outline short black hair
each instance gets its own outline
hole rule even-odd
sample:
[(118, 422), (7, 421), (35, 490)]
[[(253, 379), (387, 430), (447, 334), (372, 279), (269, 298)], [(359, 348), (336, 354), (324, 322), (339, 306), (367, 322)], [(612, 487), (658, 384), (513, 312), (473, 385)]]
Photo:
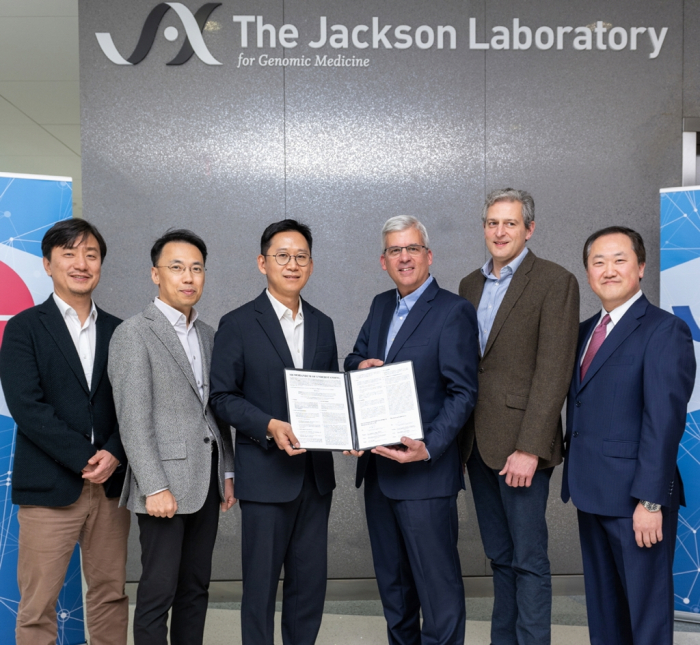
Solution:
[(584, 245), (583, 252), (583, 262), (586, 269), (588, 268), (588, 259), (592, 244), (599, 238), (607, 235), (618, 234), (622, 234), (627, 235), (630, 239), (639, 264), (640, 266), (646, 263), (646, 253), (643, 238), (638, 232), (630, 228), (622, 226), (611, 226), (599, 230), (589, 236)]
[(207, 248), (205, 243), (200, 237), (190, 230), (186, 229), (168, 229), (165, 233), (154, 242), (150, 252), (152, 264), (155, 268), (159, 260), (165, 245), (171, 242), (181, 242), (188, 243), (198, 248), (202, 255), (204, 264), (206, 264), (207, 254)]
[(73, 248), (81, 243), (90, 235), (94, 235), (99, 247), (101, 264), (104, 260), (107, 252), (107, 248), (104, 239), (96, 227), (88, 221), (83, 219), (72, 218), (56, 222), (45, 234), (41, 243), (42, 256), (50, 262), (52, 250), (57, 247), (64, 248)]
[(311, 253), (313, 240), (310, 227), (293, 219), (285, 219), (271, 224), (264, 230), (261, 239), (261, 255), (266, 255), (271, 245), (271, 241), (274, 236), (279, 233), (293, 231), (300, 233), (305, 239), (308, 244), (310, 254)]

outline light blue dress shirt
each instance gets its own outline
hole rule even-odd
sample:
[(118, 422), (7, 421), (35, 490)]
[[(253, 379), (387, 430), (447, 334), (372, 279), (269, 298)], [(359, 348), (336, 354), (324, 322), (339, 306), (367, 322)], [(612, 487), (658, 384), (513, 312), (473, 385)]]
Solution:
[(387, 338), (385, 355), (384, 360), (385, 360), (398, 333), (406, 318), (417, 301), (427, 288), (433, 281), (433, 277), (429, 276), (427, 280), (417, 289), (402, 299), (397, 289), (397, 304), (390, 326)]
[(513, 275), (529, 252), (526, 246), (521, 253), (510, 263), (501, 269), (499, 278), (493, 274), (493, 260), (489, 259), (480, 270), (486, 279), (477, 311), (481, 354), (483, 355), (494, 320), (512, 279)]

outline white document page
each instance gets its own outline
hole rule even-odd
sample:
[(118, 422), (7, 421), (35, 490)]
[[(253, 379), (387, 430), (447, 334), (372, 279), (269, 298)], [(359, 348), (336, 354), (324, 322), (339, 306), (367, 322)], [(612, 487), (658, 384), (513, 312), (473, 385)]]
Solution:
[(343, 450), (353, 449), (352, 435), (344, 377), (342, 373), (285, 370), (285, 374), (290, 421), (294, 433), (299, 441), (301, 448), (312, 449)]
[(412, 362), (401, 362), (380, 367), (350, 372), (357, 438), (360, 449), (400, 443), (401, 437), (406, 436), (413, 439), (423, 439), (423, 433), (415, 386)]

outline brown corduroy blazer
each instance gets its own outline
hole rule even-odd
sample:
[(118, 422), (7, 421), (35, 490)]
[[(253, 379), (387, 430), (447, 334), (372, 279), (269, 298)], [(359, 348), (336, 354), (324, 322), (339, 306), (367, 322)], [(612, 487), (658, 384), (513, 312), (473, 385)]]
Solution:
[[(489, 467), (501, 470), (510, 455), (517, 449), (538, 455), (540, 469), (555, 466), (562, 462), (562, 426), (561, 413), (571, 380), (577, 345), (579, 321), (579, 287), (575, 276), (557, 264), (537, 257), (530, 250), (514, 275), (497, 313), (479, 367), (479, 387), (477, 404), (460, 437), (462, 458), (465, 463), (471, 452), (475, 434), (482, 459)], [(461, 280), (459, 294), (478, 308), (486, 280), (479, 269)]]

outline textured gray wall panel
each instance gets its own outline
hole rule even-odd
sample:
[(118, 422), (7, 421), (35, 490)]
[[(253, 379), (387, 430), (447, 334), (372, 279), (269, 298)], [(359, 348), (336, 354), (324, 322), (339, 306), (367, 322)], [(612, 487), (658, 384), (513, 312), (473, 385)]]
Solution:
[(700, 0), (685, 0), (683, 12), (683, 117), (700, 117)]
[[(310, 223), (315, 235), (315, 271), (304, 296), (334, 318), (341, 357), (350, 350), (374, 294), (392, 285), (379, 266), (380, 226), (390, 215), (415, 214), (427, 224), (435, 257), (433, 272), (442, 286), (456, 291), (459, 280), (485, 260), (479, 214), (485, 191), (506, 185), (530, 189), (537, 204), (537, 229), (531, 244), (534, 251), (575, 271), (582, 286), (582, 318), (591, 315), (598, 306), (586, 284), (579, 254), (584, 238), (595, 229), (616, 222), (637, 227), (648, 242), (649, 264), (644, 291), (658, 302), (658, 188), (679, 183), (681, 116), (700, 116), (697, 30), (700, 12), (697, 0), (557, 2), (553, 0), (401, 1), (250, 0), (246, 5), (228, 0), (213, 12), (204, 42), (222, 66), (207, 66), (195, 57), (181, 67), (166, 66), (184, 41), (184, 28), (171, 10), (163, 21), (150, 54), (137, 67), (114, 66), (100, 51), (94, 33), (108, 31), (122, 55), (128, 58), (155, 0), (80, 0), (84, 214), (102, 229), (110, 248), (97, 299), (105, 308), (123, 317), (137, 313), (156, 292), (149, 279), (148, 251), (154, 238), (170, 226), (190, 226), (204, 237), (210, 248), (206, 289), (200, 308), (203, 318), (215, 326), (222, 314), (256, 296), (265, 284), (254, 263), (263, 226), (286, 215)], [(469, 18), (476, 18), (479, 41), (490, 40), (493, 25), (512, 26), (513, 17), (531, 28), (587, 25), (601, 20), (614, 26), (670, 28), (659, 57), (650, 61), (648, 38), (640, 35), (638, 51), (573, 51), (569, 34), (564, 51), (469, 50)], [(332, 24), (369, 24), (375, 15), (383, 25), (452, 25), (458, 32), (457, 50), (309, 49), (322, 14)], [(354, 461), (336, 454), (337, 488), (331, 513), (330, 577), (373, 577), (361, 490), (354, 489)], [(561, 468), (553, 475), (548, 512), (553, 573), (581, 573), (574, 508), (559, 501)], [(267, 24), (296, 24), (300, 34), (297, 48), (256, 49), (254, 26), (249, 27), (250, 48), (242, 50), (233, 13), (263, 15)], [(371, 59), (369, 68), (236, 67), (239, 53), (278, 56), (355, 55)], [(460, 496), (460, 551), (464, 575), (490, 574), (479, 537), (469, 491)], [(237, 508), (222, 518), (214, 568), (216, 580), (240, 578), (240, 515)], [(139, 574), (137, 531), (132, 530), (129, 575), (134, 580)], [(162, 38), (168, 25), (182, 32), (174, 44)], [(203, 4), (185, 2), (193, 12)]]
[[(614, 223), (632, 226), (644, 236), (648, 252), (648, 272), (644, 287), (651, 300), (658, 303), (659, 188), (680, 182), (682, 29), (682, 3), (659, 0), (644, 3), (596, 1), (565, 3), (547, 2), (517, 3), (517, 14), (524, 25), (588, 25), (599, 20), (619, 26), (668, 26), (669, 31), (659, 57), (649, 60), (646, 38), (640, 38), (638, 51), (562, 51), (488, 52), (486, 63), (486, 189), (506, 183), (529, 187), (537, 204), (538, 228), (532, 239), (532, 249), (575, 272), (582, 286), (582, 318), (588, 317), (600, 306), (587, 285), (580, 255), (583, 242), (591, 232)], [(507, 18), (516, 14), (514, 3), (503, 0), (488, 3), (486, 24), (507, 24)]]

